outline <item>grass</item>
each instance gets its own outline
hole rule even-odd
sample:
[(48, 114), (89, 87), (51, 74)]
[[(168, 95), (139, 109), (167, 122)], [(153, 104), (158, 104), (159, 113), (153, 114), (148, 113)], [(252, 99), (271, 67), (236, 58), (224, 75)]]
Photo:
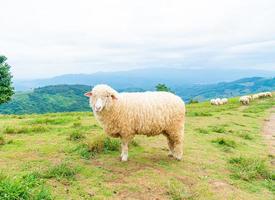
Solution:
[(233, 140), (228, 139), (221, 137), (222, 138), (217, 138), (213, 140), (212, 139), (212, 143), (218, 144), (220, 146), (233, 148), (237, 148), (235, 147), (237, 146), (235, 141)]
[(77, 169), (69, 164), (65, 162), (58, 164), (48, 169), (42, 176), (42, 177), (47, 178), (54, 178), (58, 180), (65, 179), (70, 180), (74, 179), (77, 172)]
[(168, 191), (169, 192), (167, 192), (170, 198), (170, 199), (175, 200), (190, 200), (194, 199), (194, 195), (187, 192), (187, 191), (184, 186), (180, 181), (173, 179), (171, 180), (169, 180), (167, 185)]
[(70, 135), (68, 139), (72, 141), (78, 141), (85, 138), (85, 136), (83, 135), (84, 134), (76, 130), (74, 130)]
[(11, 200), (22, 199), (27, 200), (31, 200), (35, 199), (40, 200), (49, 200), (53, 199), (51, 194), (44, 184), (43, 181), (36, 176), (31, 174), (18, 178), (17, 177), (13, 177), (11, 178), (6, 176), (2, 175), (0, 175), (0, 199)]
[(274, 176), (270, 162), (273, 158), (270, 154), (261, 133), (263, 123), (269, 114), (268, 109), (274, 106), (275, 97), (254, 101), (248, 106), (240, 105), (237, 98), (230, 99), (229, 104), (222, 106), (210, 106), (208, 102), (188, 104), (187, 111), (183, 161), (178, 162), (167, 156), (168, 152), (167, 142), (164, 136), (149, 137), (138, 135), (129, 147), (129, 161), (125, 163), (119, 162), (120, 148), (120, 140), (107, 137), (91, 113), (56, 113), (40, 115), (0, 115), (0, 172), (4, 172), (0, 177), (0, 199), (120, 199), (130, 198), (135, 199), (248, 199), (254, 200), (272, 199), (274, 195)]
[[(90, 158), (95, 156), (98, 154), (103, 153), (107, 153), (113, 151), (119, 151), (120, 147), (120, 142), (118, 139), (114, 139), (106, 136), (104, 135), (99, 135), (92, 141), (83, 143), (76, 147), (73, 151), (78, 153), (82, 158), (86, 159), (90, 159)], [(133, 142), (131, 143), (135, 146), (137, 146), (137, 142)]]
[(269, 170), (265, 161), (261, 159), (257, 158), (234, 157), (229, 160), (230, 168), (232, 172), (231, 177), (238, 179), (243, 179), (241, 180), (249, 181), (257, 179), (267, 179), (271, 180), (271, 179), (275, 180), (275, 177), (272, 178), (271, 172)]
[(5, 144), (5, 140), (3, 135), (0, 135), (0, 146)]

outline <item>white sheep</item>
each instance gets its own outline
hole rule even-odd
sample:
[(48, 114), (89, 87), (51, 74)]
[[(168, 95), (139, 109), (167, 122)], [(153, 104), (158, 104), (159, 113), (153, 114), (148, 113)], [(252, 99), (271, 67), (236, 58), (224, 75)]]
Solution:
[(244, 105), (248, 105), (250, 103), (250, 99), (249, 96), (242, 96), (242, 98), (241, 96), (239, 100), (240, 102), (241, 103)]
[(254, 100), (259, 98), (259, 94), (255, 94), (253, 95), (252, 96), (253, 101)]
[(219, 99), (221, 98), (217, 98), (215, 99), (211, 99), (210, 101), (211, 105), (223, 105), (228, 103), (228, 99), (227, 98)]
[(130, 93), (119, 93), (107, 85), (98, 85), (93, 88), (91, 92), (88, 92), (84, 95), (90, 97), (89, 101), (96, 118), (103, 127), (104, 130), (109, 136), (122, 138), (122, 146), (121, 161), (128, 161), (128, 145), (135, 135), (142, 134), (149, 136), (153, 136), (162, 134), (166, 136), (168, 140), (168, 145), (170, 151), (168, 155), (172, 156), (178, 160), (182, 160), (185, 114), (185, 105), (181, 98), (169, 92), (152, 92)]
[(270, 92), (266, 92), (266, 97), (272, 97), (272, 93)]
[(210, 101), (211, 105), (219, 105), (219, 103), (220, 103), (218, 99), (211, 99)]
[(223, 105), (228, 103), (228, 99), (227, 98), (223, 98), (222, 100), (221, 98), (221, 101)]

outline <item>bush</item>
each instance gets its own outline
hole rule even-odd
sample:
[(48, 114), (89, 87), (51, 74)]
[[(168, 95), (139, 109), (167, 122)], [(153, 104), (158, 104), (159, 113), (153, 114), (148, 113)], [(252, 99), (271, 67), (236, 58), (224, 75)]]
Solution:
[(70, 135), (68, 139), (72, 141), (78, 141), (85, 138), (85, 137), (81, 132), (77, 131), (73, 131)]
[(197, 100), (191, 99), (189, 102), (189, 104), (199, 103), (199, 101)]
[(254, 158), (234, 157), (236, 158), (232, 158), (228, 161), (231, 166), (230, 167), (230, 168), (232, 172), (231, 177), (237, 179), (241, 179), (247, 181), (249, 181), (257, 179), (270, 179), (275, 180), (275, 176), (273, 178), (271, 173), (268, 169), (266, 164), (263, 160), (255, 158)]

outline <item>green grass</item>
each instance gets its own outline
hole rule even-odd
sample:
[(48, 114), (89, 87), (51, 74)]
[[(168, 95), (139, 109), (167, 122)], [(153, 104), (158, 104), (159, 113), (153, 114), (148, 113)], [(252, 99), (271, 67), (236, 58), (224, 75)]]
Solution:
[(23, 199), (26, 200), (49, 200), (53, 199), (51, 194), (44, 184), (43, 181), (36, 176), (32, 174), (30, 174), (19, 178), (15, 177), (10, 178), (3, 175), (0, 175), (0, 199), (11, 200)]
[(77, 169), (69, 164), (65, 162), (62, 163), (57, 165), (56, 165), (48, 169), (42, 176), (42, 177), (47, 178), (54, 178), (58, 180), (65, 179), (70, 180), (74, 179), (77, 172)]
[[(241, 180), (249, 181), (257, 179), (272, 179), (271, 173), (268, 169), (267, 165), (264, 160), (257, 158), (256, 158), (234, 157), (236, 158), (231, 158), (229, 161), (232, 172), (231, 177), (238, 179), (243, 179)], [(274, 181), (275, 177), (273, 177)]]
[(167, 156), (168, 152), (167, 142), (164, 136), (149, 137), (138, 135), (129, 147), (129, 161), (125, 163), (120, 162), (120, 140), (106, 136), (104, 132), (91, 113), (86, 112), (70, 113), (57, 113), (38, 115), (0, 115), (0, 173), (0, 199), (4, 199), (3, 194), (9, 199), (121, 199), (129, 198), (136, 199), (247, 199), (255, 200), (272, 199), (274, 195), (274, 169), (269, 162), (274, 158), (270, 154), (261, 133), (263, 123), (269, 114), (268, 109), (274, 106), (275, 97), (254, 101), (248, 106), (241, 106), (237, 98), (230, 99), (229, 104), (222, 106), (210, 106), (209, 102), (196, 103), (187, 105), (187, 111), (183, 161), (179, 162)]
[(74, 130), (70, 135), (68, 139), (72, 141), (78, 141), (85, 138), (85, 136), (80, 132), (76, 130)]

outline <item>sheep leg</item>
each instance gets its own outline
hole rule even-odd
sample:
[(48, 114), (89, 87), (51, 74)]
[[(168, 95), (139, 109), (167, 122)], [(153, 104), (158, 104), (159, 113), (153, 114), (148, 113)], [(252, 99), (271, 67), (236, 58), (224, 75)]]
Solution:
[(128, 143), (130, 143), (126, 140), (123, 140), (122, 138), (121, 150), (122, 148), (121, 157), (121, 161), (123, 161), (123, 162), (128, 160)]
[(171, 157), (173, 157), (174, 151), (174, 145), (172, 140), (170, 139), (168, 138), (170, 137), (167, 137), (169, 150), (168, 156)]
[(174, 144), (174, 150), (173, 157), (178, 160), (182, 160), (183, 152), (183, 143), (182, 138), (181, 140), (175, 141)]

